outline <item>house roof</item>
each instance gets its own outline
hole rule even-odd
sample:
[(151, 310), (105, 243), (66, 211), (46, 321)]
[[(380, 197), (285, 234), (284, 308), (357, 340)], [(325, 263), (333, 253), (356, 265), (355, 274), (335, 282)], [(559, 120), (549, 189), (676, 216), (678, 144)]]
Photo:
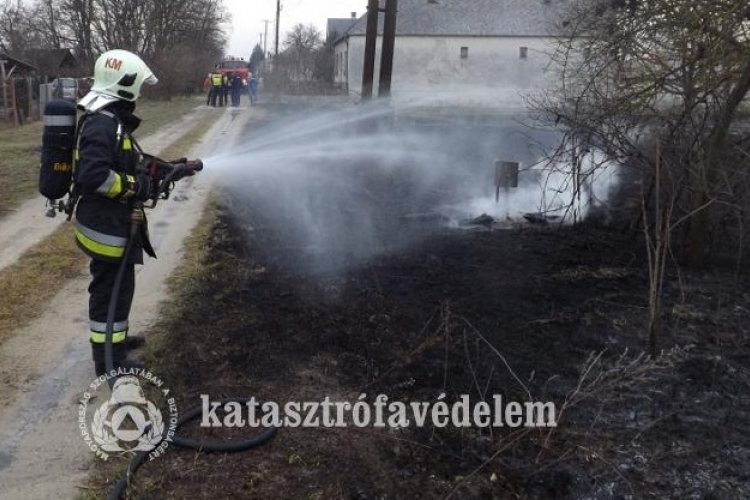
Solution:
[(357, 22), (357, 18), (348, 17), (350, 18), (329, 18), (327, 24), (327, 37), (331, 37), (332, 35), (336, 34), (336, 39), (346, 34), (349, 29)]
[[(4, 52), (0, 52), (0, 60), (4, 60), (12, 66), (16, 66), (22, 70), (28, 70), (26, 71), (36, 70), (37, 68), (33, 65), (29, 63), (18, 58), (16, 58)], [(6, 70), (8, 68), (6, 65)]]
[[(566, 0), (398, 0), (397, 36), (552, 36), (556, 23), (560, 20), (563, 7), (567, 4)], [(366, 14), (347, 32), (352, 35), (364, 35), (366, 31)], [(382, 33), (383, 21), (383, 12), (380, 13), (379, 32)]]
[(74, 69), (77, 65), (77, 61), (69, 49), (32, 49), (27, 52), (29, 58), (35, 63), (42, 74), (49, 75), (58, 75), (62, 68)]

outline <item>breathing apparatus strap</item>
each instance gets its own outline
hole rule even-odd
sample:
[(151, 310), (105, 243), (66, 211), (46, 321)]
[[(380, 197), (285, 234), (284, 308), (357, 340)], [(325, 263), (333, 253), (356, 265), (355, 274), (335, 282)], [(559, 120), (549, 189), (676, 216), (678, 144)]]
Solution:
[[(68, 199), (65, 205), (64, 210), (67, 215), (67, 220), (70, 221), (83, 191), (75, 178), (77, 162), (80, 160), (80, 144), (82, 132), (85, 126), (87, 118), (95, 114), (101, 114), (109, 117), (116, 121), (117, 125), (116, 139), (117, 151), (119, 151), (123, 137), (123, 125), (115, 114), (107, 110), (99, 110), (92, 112), (87, 112), (80, 117), (76, 129), (76, 138), (75, 149), (73, 155), (72, 167), (73, 171), (73, 182), (70, 189)], [(130, 139), (135, 143), (134, 139)]]

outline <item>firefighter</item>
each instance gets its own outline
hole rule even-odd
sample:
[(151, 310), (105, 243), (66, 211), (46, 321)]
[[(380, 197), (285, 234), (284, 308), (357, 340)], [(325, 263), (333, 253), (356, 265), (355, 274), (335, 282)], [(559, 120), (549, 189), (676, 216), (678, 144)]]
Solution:
[(218, 106), (223, 106), (223, 93), (222, 89), (223, 81), (223, 75), (219, 72), (217, 68), (211, 75), (211, 105), (216, 108), (218, 99)]
[[(79, 126), (79, 134), (75, 180), (81, 195), (76, 211), (75, 235), (77, 244), (90, 258), (89, 310), (90, 332), (93, 359), (97, 377), (105, 372), (104, 348), (109, 305), (115, 291), (113, 286), (115, 282), (130, 232), (130, 223), (135, 201), (148, 199), (152, 188), (148, 175), (136, 173), (141, 154), (133, 146), (132, 134), (141, 121), (133, 114), (143, 83), (154, 85), (158, 80), (141, 58), (126, 50), (111, 50), (102, 54), (95, 63), (93, 84), (90, 91), (78, 102), (79, 109), (85, 113)], [(135, 264), (143, 264), (143, 252), (155, 256), (149, 241), (145, 219), (139, 234), (126, 261), (122, 283), (116, 304), (112, 341), (115, 367), (140, 367), (139, 363), (126, 359), (127, 351), (143, 344), (143, 338), (128, 335), (128, 319), (135, 289)]]
[(226, 73), (222, 75), (222, 106), (229, 106), (230, 81), (229, 77)]
[(212, 89), (211, 78), (212, 74), (210, 71), (204, 79), (202, 87), (204, 92), (206, 92), (207, 98), (207, 100), (206, 105), (209, 106), (211, 101), (211, 97)]
[(230, 81), (232, 104), (233, 107), (239, 107), (243, 85), (242, 79), (240, 75), (236, 73), (233, 73)]

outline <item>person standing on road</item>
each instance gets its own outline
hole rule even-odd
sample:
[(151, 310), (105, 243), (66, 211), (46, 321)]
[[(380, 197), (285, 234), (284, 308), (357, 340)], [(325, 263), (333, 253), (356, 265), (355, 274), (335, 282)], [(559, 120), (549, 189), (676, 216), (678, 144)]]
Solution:
[(211, 75), (211, 106), (217, 107), (217, 100), (218, 102), (218, 106), (223, 106), (223, 92), (222, 88), (223, 80), (223, 75), (216, 69)]
[(248, 83), (248, 87), (250, 98), (251, 106), (255, 106), (257, 102), (257, 94), (259, 81), (258, 78), (257, 73), (252, 73), (251, 77)]
[(211, 80), (212, 74), (210, 71), (204, 79), (203, 84), (203, 91), (206, 92), (207, 98), (206, 104), (208, 107), (211, 103), (212, 85)]
[(230, 82), (229, 77), (225, 72), (222, 76), (222, 102), (221, 106), (229, 106), (229, 102)]
[(232, 107), (239, 107), (243, 85), (241, 76), (237, 73), (233, 73), (231, 79), (231, 89)]
[(123, 255), (130, 233), (131, 213), (142, 208), (135, 208), (135, 201), (149, 199), (152, 188), (148, 175), (136, 172), (141, 153), (134, 147), (132, 134), (141, 121), (134, 114), (135, 104), (144, 83), (151, 85), (157, 83), (157, 78), (140, 57), (128, 51), (116, 49), (105, 52), (97, 59), (94, 69), (94, 82), (90, 90), (78, 103), (79, 109), (84, 112), (80, 122), (76, 161), (75, 180), (81, 195), (76, 211), (75, 235), (77, 244), (90, 258), (89, 313), (92, 354), (97, 377), (105, 373), (104, 350), (109, 306), (115, 292), (114, 285), (123, 258), (128, 258), (116, 305), (112, 341), (115, 367), (143, 367), (140, 364), (126, 359), (127, 351), (143, 344), (143, 337), (128, 336), (128, 319), (135, 289), (135, 264), (143, 264), (143, 251), (154, 257), (145, 221), (129, 255)]

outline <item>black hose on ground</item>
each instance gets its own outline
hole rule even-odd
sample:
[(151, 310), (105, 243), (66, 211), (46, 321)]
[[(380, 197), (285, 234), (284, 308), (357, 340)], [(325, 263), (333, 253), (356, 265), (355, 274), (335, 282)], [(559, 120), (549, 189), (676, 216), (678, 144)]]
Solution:
[[(229, 442), (209, 441), (200, 441), (193, 439), (181, 437), (176, 434), (171, 438), (171, 442), (179, 447), (187, 448), (209, 453), (221, 452), (226, 453), (245, 451), (264, 444), (272, 438), (277, 431), (277, 427), (266, 427), (261, 433), (249, 439)], [(118, 480), (107, 496), (107, 500), (120, 500), (131, 481), (132, 477), (151, 452), (142, 451), (136, 454), (130, 463), (127, 470)], [(181, 415), (176, 424), (176, 430), (187, 422), (201, 417), (203, 409), (200, 404), (189, 409)], [(222, 406), (228, 402), (238, 402), (242, 404), (248, 403), (250, 399), (236, 398), (219, 400)], [(161, 440), (165, 439), (167, 428), (166, 428)], [(262, 404), (255, 402), (258, 407)]]
[[(179, 417), (174, 430), (175, 435), (168, 437), (169, 426), (165, 426), (161, 439), (154, 447), (155, 450), (160, 443), (166, 439), (178, 447), (186, 448), (209, 453), (226, 453), (244, 451), (262, 445), (271, 439), (278, 432), (275, 426), (266, 427), (257, 435), (249, 439), (229, 442), (213, 441), (203, 441), (179, 436), (175, 433), (181, 426), (201, 416), (203, 409), (202, 404), (190, 408)], [(145, 219), (143, 212), (143, 206), (140, 202), (134, 207), (131, 222), (131, 230), (113, 288), (112, 296), (109, 303), (105, 338), (105, 361), (106, 373), (111, 373), (115, 369), (113, 355), (113, 335), (116, 307), (123, 278), (134, 242), (139, 235), (140, 227)], [(119, 479), (107, 496), (107, 500), (119, 500), (126, 490), (134, 474), (151, 452), (141, 451), (134, 456), (129, 465), (127, 470)], [(258, 408), (263, 404), (257, 401), (245, 398), (227, 398), (219, 401), (222, 407), (229, 402), (236, 402), (243, 404), (254, 401)], [(111, 390), (115, 382), (116, 377), (111, 377), (107, 379)]]

